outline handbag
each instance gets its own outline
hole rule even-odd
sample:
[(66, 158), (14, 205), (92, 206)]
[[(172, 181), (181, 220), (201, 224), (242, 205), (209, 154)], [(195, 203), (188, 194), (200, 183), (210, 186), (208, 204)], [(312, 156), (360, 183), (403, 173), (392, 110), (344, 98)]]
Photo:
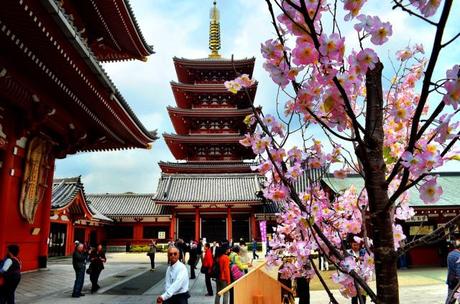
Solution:
[(87, 268), (86, 272), (87, 274), (91, 274), (92, 273), (92, 269), (91, 265)]
[(209, 270), (208, 267), (202, 266), (200, 270), (201, 273), (206, 274), (210, 271)]

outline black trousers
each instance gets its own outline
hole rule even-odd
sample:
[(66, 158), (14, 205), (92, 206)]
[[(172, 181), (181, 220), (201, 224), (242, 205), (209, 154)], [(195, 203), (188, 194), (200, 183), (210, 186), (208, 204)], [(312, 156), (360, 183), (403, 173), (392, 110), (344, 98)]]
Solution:
[(209, 273), (206, 273), (205, 276), (205, 280), (207, 291), (207, 292), (209, 295), (213, 295), (213, 291), (211, 282), (211, 278)]
[(166, 304), (188, 304), (188, 298), (190, 298), (190, 296), (189, 292), (185, 292), (187, 293), (183, 293), (172, 296), (171, 298), (163, 302)]
[(98, 280), (101, 272), (103, 270), (97, 271), (92, 270), (90, 274), (90, 280), (92, 284), (91, 292), (93, 292), (97, 291), (100, 287), (98, 284)]
[(15, 304), (15, 291), (19, 283), (20, 279), (16, 279), (12, 280), (7, 280), (4, 285), (4, 286), (0, 287), (0, 304)]
[(150, 254), (149, 256), (151, 265), (151, 269), (155, 269), (155, 254)]
[(299, 304), (309, 304), (310, 302), (310, 297), (309, 280), (305, 278), (298, 278), (296, 282), (297, 282), (297, 292), (299, 299)]
[[(358, 296), (354, 296), (356, 297), (352, 297), (351, 302), (353, 304), (360, 304), (360, 302), (358, 298)], [(361, 294), (362, 303), (366, 304), (364, 303), (366, 303), (366, 297), (362, 295)]]
[(190, 277), (191, 279), (195, 279), (196, 278), (195, 271), (195, 265), (193, 262), (190, 266)]
[(257, 251), (253, 251), (253, 259), (258, 259), (259, 257), (256, 252)]

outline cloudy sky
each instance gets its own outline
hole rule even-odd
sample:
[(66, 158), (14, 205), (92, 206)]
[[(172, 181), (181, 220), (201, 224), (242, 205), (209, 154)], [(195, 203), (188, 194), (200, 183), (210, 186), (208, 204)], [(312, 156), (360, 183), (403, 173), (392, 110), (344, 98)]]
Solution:
[[(169, 82), (177, 79), (171, 57), (202, 58), (208, 56), (208, 36), (210, 0), (132, 0), (130, 1), (146, 40), (154, 46), (155, 52), (146, 63), (135, 61), (105, 64), (106, 70), (140, 119), (148, 129), (157, 129), (159, 134), (174, 131), (166, 110), (167, 105), (175, 105)], [(155, 142), (152, 150), (136, 150), (77, 154), (56, 162), (56, 177), (67, 177), (81, 175), (88, 193), (125, 192), (136, 192), (151, 193), (155, 191), (160, 172), (157, 162), (174, 160), (162, 138)], [(263, 61), (260, 54), (260, 43), (273, 37), (273, 30), (264, 0), (220, 0), (218, 3), (221, 14), (222, 48), (221, 53), (226, 57), (233, 55), (237, 58), (256, 57), (256, 66), (254, 76), (259, 82), (256, 104), (262, 105), (266, 113), (275, 111), (274, 102), (277, 90), (262, 68)], [(393, 28), (393, 35), (388, 43), (378, 51), (385, 65), (389, 66), (386, 58), (409, 43), (423, 43), (428, 53), (431, 48), (434, 29), (399, 11), (391, 11), (391, 0), (369, 1), (378, 8), (368, 4), (369, 14), (376, 14), (384, 21), (391, 21)], [(437, 71), (438, 75), (443, 75), (444, 71), (460, 61), (458, 51), (460, 45), (457, 41), (441, 57)], [(455, 36), (458, 23), (451, 17), (460, 15), (460, 2), (455, 3), (445, 37)], [(460, 165), (451, 165), (445, 170), (460, 170)], [(345, 27), (344, 31), (346, 38), (353, 30)], [(292, 137), (290, 143), (295, 145), (298, 138)]]

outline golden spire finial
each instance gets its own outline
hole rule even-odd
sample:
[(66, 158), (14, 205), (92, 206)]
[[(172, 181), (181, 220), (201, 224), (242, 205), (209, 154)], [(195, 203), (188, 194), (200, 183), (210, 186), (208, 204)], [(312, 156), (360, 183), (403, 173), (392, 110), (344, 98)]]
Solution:
[(216, 1), (213, 1), (213, 7), (211, 8), (210, 15), (210, 20), (209, 43), (209, 48), (211, 52), (208, 57), (211, 58), (221, 58), (221, 55), (217, 52), (221, 49), (220, 33), (219, 10), (217, 9), (217, 5)]

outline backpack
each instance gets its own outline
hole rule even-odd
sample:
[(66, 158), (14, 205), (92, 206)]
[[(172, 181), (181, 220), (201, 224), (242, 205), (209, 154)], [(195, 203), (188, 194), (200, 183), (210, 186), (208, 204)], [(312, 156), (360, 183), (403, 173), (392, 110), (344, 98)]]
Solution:
[(239, 269), (238, 264), (237, 266), (235, 259), (236, 261), (237, 254), (234, 254), (230, 260), (230, 265), (231, 275), (232, 281), (235, 281), (242, 277), (244, 274), (244, 272), (243, 271)]
[(213, 278), (218, 279), (220, 275), (220, 267), (218, 261), (218, 259), (214, 259), (214, 262), (211, 269), (210, 273), (210, 277)]

